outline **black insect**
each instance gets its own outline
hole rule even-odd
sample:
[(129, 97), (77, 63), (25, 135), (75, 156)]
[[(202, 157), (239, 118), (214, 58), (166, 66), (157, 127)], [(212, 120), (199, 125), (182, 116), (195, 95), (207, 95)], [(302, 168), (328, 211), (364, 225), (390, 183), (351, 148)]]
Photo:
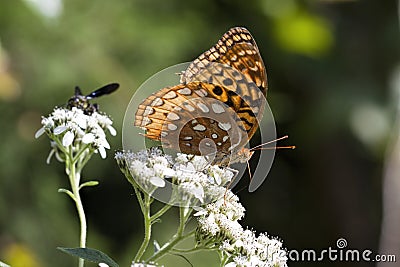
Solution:
[(68, 109), (72, 109), (74, 107), (78, 108), (83, 110), (86, 115), (90, 115), (94, 112), (95, 112), (99, 111), (98, 104), (93, 104), (89, 102), (89, 100), (95, 98), (112, 93), (118, 89), (119, 85), (118, 83), (110, 83), (94, 91), (87, 95), (86, 96), (82, 94), (81, 90), (77, 85), (75, 88), (75, 95), (71, 97), (68, 101), (67, 106)]

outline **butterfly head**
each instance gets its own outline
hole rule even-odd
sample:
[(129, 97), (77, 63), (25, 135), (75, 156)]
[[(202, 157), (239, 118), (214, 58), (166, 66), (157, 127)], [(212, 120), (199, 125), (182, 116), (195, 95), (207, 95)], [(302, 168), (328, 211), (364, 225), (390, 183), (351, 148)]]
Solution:
[(247, 163), (250, 159), (254, 153), (254, 151), (252, 151), (248, 148), (244, 147), (242, 149), (238, 151), (237, 156), (237, 157), (233, 159), (236, 159), (236, 162), (245, 163)]

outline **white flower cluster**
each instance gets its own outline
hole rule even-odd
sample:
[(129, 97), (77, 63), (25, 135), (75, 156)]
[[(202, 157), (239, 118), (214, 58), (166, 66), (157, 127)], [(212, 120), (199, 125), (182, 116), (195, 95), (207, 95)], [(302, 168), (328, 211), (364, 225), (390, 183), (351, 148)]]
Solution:
[(245, 210), (238, 200), (238, 197), (229, 191), (228, 191), (224, 199), (219, 200), (206, 206), (207, 207), (194, 215), (199, 217), (198, 219), (199, 225), (196, 237), (199, 244), (210, 244), (217, 245), (220, 251), (221, 251), (230, 258), (230, 262), (225, 265), (225, 267), (280, 267), (286, 266), (287, 259), (286, 252), (282, 247), (282, 243), (278, 240), (269, 237), (263, 233), (257, 237), (253, 231), (244, 229), (238, 222), (244, 215)]
[(163, 155), (162, 151), (156, 147), (136, 153), (126, 152), (117, 152), (115, 157), (121, 169), (132, 183), (149, 194), (158, 188), (165, 187), (168, 181), (175, 186), (176, 191), (172, 195), (179, 193), (181, 203), (189, 204), (196, 207), (198, 211), (195, 215), (198, 221), (198, 227), (196, 233), (196, 239), (199, 247), (217, 249), (228, 259), (224, 262), (226, 267), (282, 267), (286, 266), (287, 257), (280, 241), (269, 237), (265, 234), (261, 234), (257, 237), (253, 231), (243, 229), (238, 221), (244, 217), (245, 208), (240, 204), (238, 197), (225, 187), (231, 181), (234, 175), (233, 170), (209, 164), (204, 157), (180, 154), (174, 159), (167, 155)]
[(148, 150), (141, 151), (137, 153), (125, 152), (117, 152), (115, 156), (121, 169), (126, 173), (130, 173), (135, 182), (141, 189), (150, 194), (156, 189), (165, 187), (167, 182), (171, 183), (173, 189), (172, 200), (175, 203), (182, 203), (193, 206), (199, 204), (208, 203), (224, 196), (226, 190), (225, 185), (230, 182), (234, 175), (230, 169), (210, 165), (204, 157), (198, 156), (192, 156), (184, 154), (180, 154), (173, 160), (169, 155), (163, 155), (162, 151), (157, 148), (152, 148)]
[(107, 116), (95, 112), (90, 115), (84, 114), (83, 110), (75, 107), (71, 109), (61, 108), (55, 108), (49, 116), (43, 117), (41, 123), (44, 126), (38, 130), (35, 135), (36, 138), (40, 137), (44, 132), (48, 135), (52, 141), (52, 150), (50, 153), (48, 160), (55, 152), (58, 159), (62, 159), (58, 153), (60, 149), (60, 146), (67, 148), (71, 146), (73, 152), (78, 152), (82, 148), (88, 147), (93, 148), (95, 152), (99, 152), (102, 158), (106, 158), (106, 153), (105, 149), (109, 149), (110, 145), (107, 141), (105, 131), (108, 130), (110, 134), (114, 136), (116, 135), (116, 131), (112, 126), (112, 120)]

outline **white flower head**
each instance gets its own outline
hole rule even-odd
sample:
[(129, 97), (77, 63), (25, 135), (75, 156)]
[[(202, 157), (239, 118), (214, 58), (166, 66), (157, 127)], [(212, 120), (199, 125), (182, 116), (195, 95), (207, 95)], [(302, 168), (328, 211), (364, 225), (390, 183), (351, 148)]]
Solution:
[[(266, 266), (271, 267), (286, 266), (287, 257), (280, 241), (265, 234), (256, 235), (252, 230), (244, 229), (239, 222), (244, 216), (245, 210), (239, 201), (238, 197), (225, 187), (234, 176), (231, 169), (210, 165), (201, 157), (179, 154), (173, 159), (157, 148), (153, 148), (135, 153), (129, 152), (116, 152), (115, 157), (119, 166), (130, 182), (141, 190), (150, 195), (158, 189), (162, 190), (168, 183), (172, 184), (168, 188), (173, 199), (186, 207), (190, 205), (197, 211), (194, 215), (197, 220), (196, 239), (198, 247), (211, 245), (213, 249), (218, 248), (227, 258), (225, 266), (231, 267), (236, 266)], [(132, 266), (139, 267), (141, 263), (136, 263)]]
[(61, 152), (67, 153), (68, 150), (81, 155), (86, 155), (86, 152), (81, 151), (81, 149), (86, 149), (100, 154), (102, 158), (106, 158), (106, 149), (110, 149), (110, 146), (106, 138), (106, 131), (113, 135), (117, 134), (115, 130), (112, 126), (112, 121), (108, 116), (99, 113), (95, 111), (89, 115), (84, 113), (82, 109), (74, 107), (70, 108), (55, 108), (52, 113), (45, 117), (43, 117), (41, 123), (43, 127), (38, 130), (35, 135), (36, 138), (40, 137), (45, 132), (57, 146), (57, 151), (52, 151), (51, 155), (55, 153), (58, 154)]
[(225, 266), (231, 267), (232, 266), (286, 266), (287, 258), (285, 250), (282, 247), (282, 243), (278, 240), (270, 237), (266, 234), (262, 233), (257, 237), (253, 230), (245, 229), (239, 224), (239, 220), (243, 218), (245, 209), (239, 201), (238, 197), (229, 190), (226, 190), (225, 197), (207, 205), (198, 211), (195, 215), (198, 221), (198, 226), (196, 234), (196, 239), (199, 244), (219, 244), (219, 249), (229, 256), (231, 260)]
[(165, 155), (159, 148), (151, 148), (151, 149), (135, 153), (127, 152), (117, 152), (116, 158), (120, 167), (126, 175), (129, 172), (128, 179), (133, 178), (136, 184), (140, 186), (143, 190), (150, 194), (157, 188), (162, 188), (166, 186), (166, 182), (171, 184), (168, 188), (172, 188), (172, 198), (173, 204), (188, 206), (198, 206), (224, 197), (226, 191), (225, 184), (228, 184), (233, 175), (231, 169), (210, 165), (204, 157), (182, 154), (178, 154), (176, 158)]

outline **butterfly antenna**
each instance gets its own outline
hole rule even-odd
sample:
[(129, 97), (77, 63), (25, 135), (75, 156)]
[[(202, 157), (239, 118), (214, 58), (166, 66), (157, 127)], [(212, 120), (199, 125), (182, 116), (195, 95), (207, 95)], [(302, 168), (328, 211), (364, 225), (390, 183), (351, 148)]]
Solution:
[(256, 146), (250, 149), (250, 151), (260, 150), (277, 149), (294, 149), (297, 147), (295, 146), (282, 146), (264, 147), (264, 146), (268, 144), (275, 143), (281, 140), (289, 138), (288, 137), (288, 135), (285, 135), (285, 136), (278, 138), (262, 144)]
[(295, 146), (274, 146), (274, 147), (258, 148), (253, 150), (265, 150), (280, 149), (294, 149), (297, 147)]

